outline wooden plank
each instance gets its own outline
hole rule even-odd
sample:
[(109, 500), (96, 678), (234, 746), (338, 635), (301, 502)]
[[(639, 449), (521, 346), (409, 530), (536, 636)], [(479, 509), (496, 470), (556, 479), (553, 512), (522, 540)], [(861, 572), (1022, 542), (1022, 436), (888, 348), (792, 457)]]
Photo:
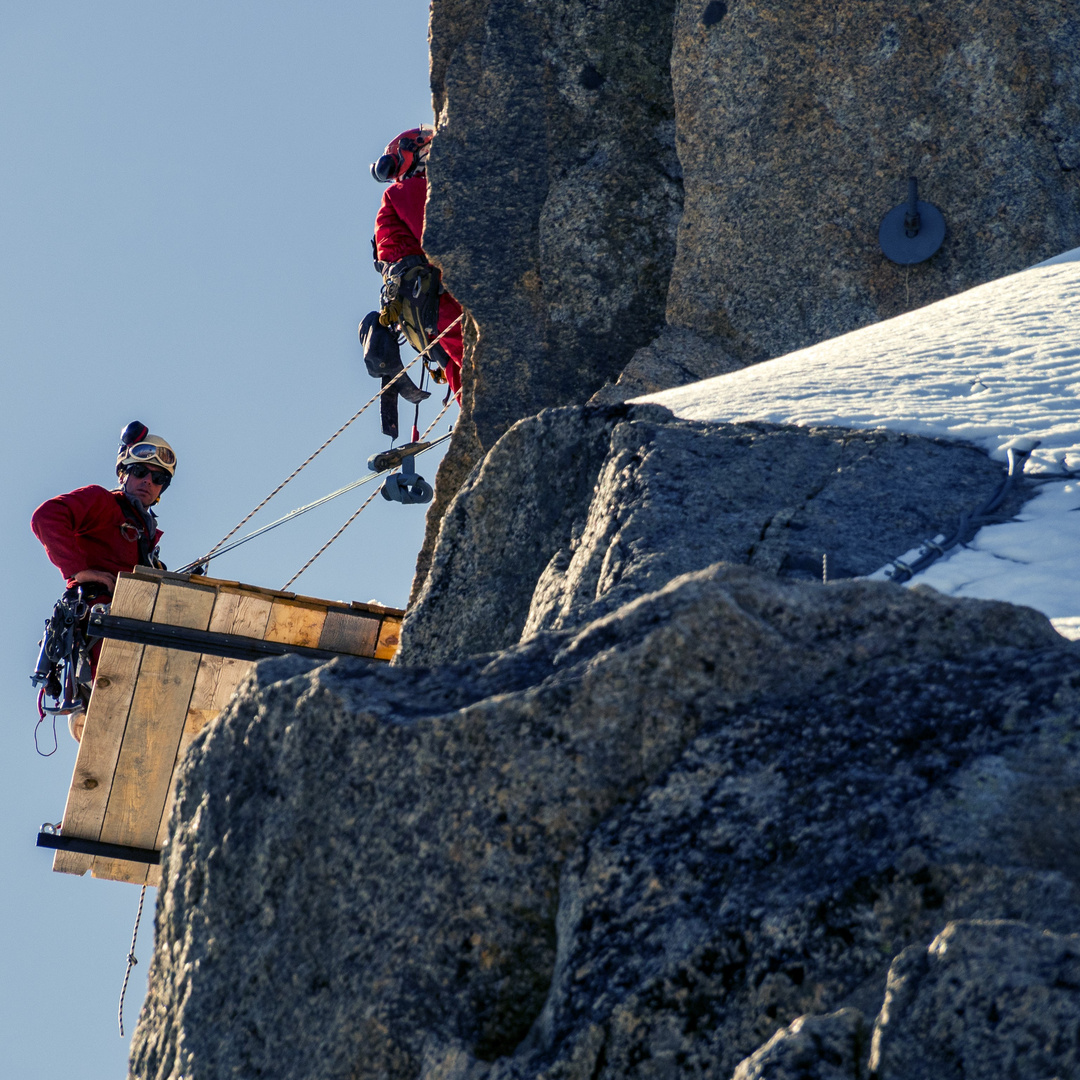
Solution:
[(277, 599), (273, 602), (267, 629), (263, 639), (316, 648), (317, 649), (326, 615), (326, 606), (283, 599)]
[[(217, 716), (251, 668), (253, 663), (111, 640), (104, 642), (96, 685), (66, 807), (63, 828), (68, 835), (160, 848), (170, 809), (174, 768), (197, 733)], [(139, 568), (120, 576), (110, 613), (146, 622), (163, 622), (188, 627), (389, 660), (398, 648), (402, 612), (376, 603), (332, 602), (219, 579)], [(53, 869), (79, 874), (92, 867), (94, 875), (155, 884), (161, 870), (57, 851)], [(154, 807), (160, 797), (160, 813), (156, 822)], [(173, 746), (172, 767), (165, 765)]]
[(402, 618), (387, 617), (383, 619), (374, 656), (377, 659), (389, 661), (396, 653), (400, 644), (400, 637)]
[[(156, 844), (158, 828), (170, 787), (174, 765), (200, 661), (200, 655), (146, 645), (132, 701), (100, 838), (104, 841), (148, 848)], [(153, 621), (203, 630), (207, 629), (216, 597), (215, 589), (176, 580), (162, 580), (152, 616)], [(133, 864), (95, 858), (93, 876), (132, 880), (131, 872)]]
[[(164, 842), (175, 793), (175, 772), (193, 740), (206, 725), (214, 720), (231, 698), (238, 685), (254, 667), (254, 662), (202, 655), (173, 770), (173, 782), (169, 784), (168, 796), (159, 821), (155, 849), (160, 850)], [(228, 588), (219, 590), (208, 629), (214, 632), (237, 634), (262, 639), (270, 615), (272, 600), (262, 595)]]
[(380, 627), (380, 621), (365, 614), (347, 612), (331, 609), (326, 614), (318, 645), (319, 648), (347, 654), (368, 657), (374, 656)]
[(290, 600), (328, 610), (358, 610), (380, 616), (388, 615), (400, 617), (404, 615), (404, 610), (385, 606), (374, 601), (365, 602), (355, 601), (348, 602), (327, 600), (283, 591), (276, 591), (263, 587), (229, 580), (203, 576), (185, 575), (138, 566), (131, 575), (156, 581), (171, 580), (202, 585), (219, 589), (228, 589), (241, 591), (246, 594), (259, 595), (273, 599)]
[[(94, 688), (72, 778), (62, 824), (62, 834), (89, 839), (99, 839), (144, 646), (118, 641), (105, 641), (99, 658)], [(149, 619), (154, 609), (158, 590), (158, 583), (120, 575), (114, 594), (111, 608), (131, 618)], [(67, 852), (56, 852), (53, 862), (54, 871), (83, 875), (91, 866), (93, 857)]]

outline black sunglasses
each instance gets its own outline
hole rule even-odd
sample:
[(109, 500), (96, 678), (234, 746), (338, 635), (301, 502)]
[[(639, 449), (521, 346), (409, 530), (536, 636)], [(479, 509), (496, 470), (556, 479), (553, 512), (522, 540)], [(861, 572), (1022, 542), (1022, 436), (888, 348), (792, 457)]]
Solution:
[(149, 475), (154, 484), (163, 487), (167, 486), (171, 478), (170, 474), (166, 471), (152, 469), (144, 464), (139, 463), (131, 465), (126, 468), (126, 472), (137, 479), (141, 479)]

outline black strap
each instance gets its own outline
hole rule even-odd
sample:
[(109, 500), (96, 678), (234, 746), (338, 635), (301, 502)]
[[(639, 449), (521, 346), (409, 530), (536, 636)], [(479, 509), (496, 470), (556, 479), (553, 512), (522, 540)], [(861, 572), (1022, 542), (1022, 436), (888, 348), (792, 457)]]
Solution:
[(144, 512), (131, 503), (122, 492), (114, 492), (116, 501), (127, 522), (136, 530), (139, 559), (138, 565), (154, 568), (159, 567), (159, 562), (153, 557), (156, 522), (153, 514), (148, 511)]

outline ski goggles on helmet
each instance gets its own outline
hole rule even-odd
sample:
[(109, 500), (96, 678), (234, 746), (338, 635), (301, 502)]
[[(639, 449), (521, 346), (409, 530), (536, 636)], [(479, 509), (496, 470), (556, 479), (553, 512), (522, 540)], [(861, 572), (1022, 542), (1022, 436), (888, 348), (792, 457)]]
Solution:
[(137, 479), (141, 479), (149, 475), (153, 483), (161, 487), (167, 487), (171, 479), (171, 475), (165, 470), (152, 469), (148, 465), (140, 463), (126, 466), (125, 470), (127, 474)]
[(399, 155), (384, 154), (374, 163), (370, 167), (372, 177), (377, 181), (383, 183), (389, 182), (395, 178), (403, 163)]
[(386, 148), (384, 154), (370, 167), (372, 178), (383, 183), (405, 179), (421, 173), (425, 170), (429, 147), (435, 130), (426, 124), (399, 134)]
[(132, 457), (141, 461), (156, 462), (167, 467), (175, 465), (176, 461), (175, 455), (171, 448), (150, 442), (142, 442), (125, 448), (125, 458)]

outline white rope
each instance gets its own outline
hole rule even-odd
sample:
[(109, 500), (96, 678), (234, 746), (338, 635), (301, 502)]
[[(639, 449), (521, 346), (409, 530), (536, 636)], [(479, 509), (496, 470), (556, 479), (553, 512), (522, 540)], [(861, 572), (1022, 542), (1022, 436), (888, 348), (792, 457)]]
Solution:
[[(371, 494), (365, 501), (324, 545), (284, 585), (280, 591), (288, 591), (289, 587), (331, 546), (370, 504), (382, 489), (380, 488)], [(438, 423), (449, 408), (454, 398), (450, 398), (433, 422), (428, 427), (418, 441), (422, 442)], [(416, 454), (415, 457), (450, 437), (452, 430)], [(393, 471), (392, 469), (376, 475), (381, 476)]]
[(206, 563), (214, 556), (221, 553), (222, 546), (286, 486), (293, 479), (385, 393), (434, 347), (444, 337), (462, 321), (464, 312), (451, 323), (420, 352), (388, 384), (384, 386), (332, 435), (219, 541), (205, 556), (188, 564), (182, 572)]
[(136, 941), (143, 909), (147, 886), (143, 885), (140, 895), (139, 904), (134, 926), (131, 945), (127, 959), (127, 966), (119, 1001), (118, 1012), (119, 1033), (121, 1038), (125, 1036), (123, 1014), (125, 998), (132, 969), (138, 962), (135, 953)]

